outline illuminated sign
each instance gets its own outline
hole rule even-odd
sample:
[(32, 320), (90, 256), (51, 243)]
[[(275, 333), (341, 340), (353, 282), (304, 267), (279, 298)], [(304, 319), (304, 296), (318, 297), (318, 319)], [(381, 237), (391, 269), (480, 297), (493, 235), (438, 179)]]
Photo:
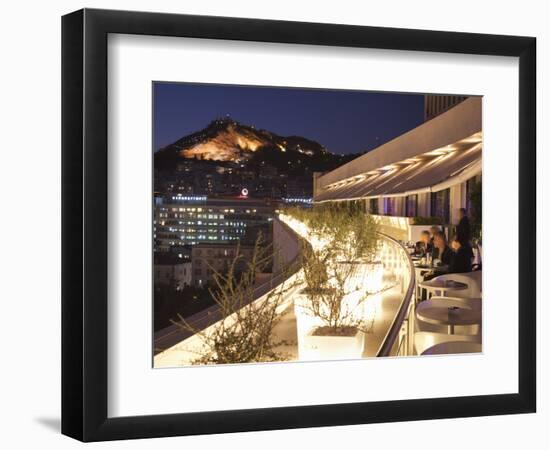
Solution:
[(302, 203), (309, 204), (313, 203), (313, 199), (311, 198), (282, 198), (283, 202), (288, 203)]
[(178, 196), (172, 196), (172, 200), (185, 201), (205, 201), (207, 200), (207, 196), (183, 196), (180, 194), (176, 195)]

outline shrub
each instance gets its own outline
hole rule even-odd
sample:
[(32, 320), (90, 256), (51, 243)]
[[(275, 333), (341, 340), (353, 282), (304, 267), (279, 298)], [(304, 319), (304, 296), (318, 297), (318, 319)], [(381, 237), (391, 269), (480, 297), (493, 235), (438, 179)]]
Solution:
[(439, 217), (429, 217), (417, 216), (413, 218), (413, 225), (442, 225), (443, 223), (443, 219)]
[(246, 267), (238, 277), (236, 273), (237, 266), (241, 264), (241, 259), (238, 251), (229, 268), (228, 272), (223, 274), (213, 268), (215, 289), (209, 290), (219, 310), (222, 320), (204, 330), (198, 329), (181, 316), (174, 323), (186, 331), (200, 337), (203, 350), (192, 363), (197, 364), (217, 364), (280, 361), (286, 359), (286, 355), (273, 350), (285, 342), (274, 342), (273, 332), (280, 319), (277, 309), (281, 305), (284, 295), (291, 287), (283, 283), (269, 293), (265, 299), (256, 301), (254, 292), (256, 274), (266, 268), (273, 258), (272, 246), (263, 247), (260, 235), (255, 244), (251, 261), (246, 263)]

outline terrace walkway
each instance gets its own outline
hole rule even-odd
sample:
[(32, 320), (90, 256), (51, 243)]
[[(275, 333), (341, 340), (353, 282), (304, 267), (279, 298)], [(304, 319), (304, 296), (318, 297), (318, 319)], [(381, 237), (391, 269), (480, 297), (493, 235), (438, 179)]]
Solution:
[[(380, 255), (384, 269), (382, 281), (382, 285), (390, 287), (368, 298), (367, 308), (374, 317), (372, 329), (366, 336), (363, 357), (378, 357), (382, 345), (388, 338), (389, 330), (395, 327), (394, 323), (403, 305), (413, 275), (408, 272), (408, 263), (399, 244), (385, 237)], [(156, 344), (163, 343), (165, 348), (154, 356), (154, 368), (188, 366), (196, 356), (197, 337), (181, 335), (177, 329), (167, 329), (160, 332), (155, 335)], [(284, 294), (284, 298), (279, 310), (282, 318), (274, 330), (274, 340), (286, 342), (275, 349), (285, 355), (287, 361), (299, 361), (298, 348), (297, 323), (294, 311), (294, 300), (299, 292), (304, 288), (305, 284), (296, 284), (293, 288)], [(280, 217), (281, 221), (285, 224), (283, 232), (288, 233), (289, 228), (297, 233), (292, 239), (297, 240), (297, 235), (303, 236), (304, 230), (303, 226), (284, 217)], [(197, 319), (204, 322), (204, 327), (213, 326), (220, 319), (213, 310), (209, 313), (199, 313)], [(257, 301), (261, 301), (267, 295), (269, 290), (264, 287), (259, 292)], [(286, 280), (294, 282), (301, 275), (299, 271)], [(272, 283), (271, 287), (275, 288), (277, 284), (286, 281), (273, 278), (276, 283)]]

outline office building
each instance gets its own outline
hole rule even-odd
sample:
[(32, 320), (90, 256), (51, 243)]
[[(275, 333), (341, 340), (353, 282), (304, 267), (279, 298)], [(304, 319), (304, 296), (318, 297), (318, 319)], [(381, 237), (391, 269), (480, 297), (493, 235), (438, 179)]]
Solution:
[(239, 242), (253, 245), (258, 233), (262, 233), (263, 238), (269, 242), (271, 238), (272, 223), (275, 205), (267, 201), (246, 198), (244, 194), (240, 198), (210, 199), (205, 196), (188, 196), (180, 195), (161, 195), (155, 196), (154, 212), (154, 238), (156, 251), (167, 251), (173, 248), (189, 245), (206, 244), (230, 244), (235, 245)]

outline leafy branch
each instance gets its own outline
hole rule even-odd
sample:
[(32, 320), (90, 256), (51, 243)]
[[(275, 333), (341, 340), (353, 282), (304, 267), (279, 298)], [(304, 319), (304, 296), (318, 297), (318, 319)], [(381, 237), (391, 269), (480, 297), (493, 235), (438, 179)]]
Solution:
[(184, 330), (200, 338), (203, 349), (198, 357), (191, 362), (194, 364), (221, 364), (278, 361), (287, 359), (285, 355), (275, 350), (286, 342), (274, 340), (274, 329), (280, 320), (279, 308), (282, 304), (286, 293), (292, 288), (291, 283), (283, 282), (261, 299), (255, 299), (255, 287), (256, 275), (264, 270), (273, 260), (274, 254), (272, 245), (263, 246), (261, 235), (255, 243), (251, 259), (246, 262), (244, 270), (237, 275), (237, 268), (243, 264), (243, 256), (238, 245), (236, 254), (226, 272), (222, 273), (213, 268), (214, 287), (209, 290), (217, 306), (222, 319), (206, 329), (199, 329), (182, 317), (174, 323)]

